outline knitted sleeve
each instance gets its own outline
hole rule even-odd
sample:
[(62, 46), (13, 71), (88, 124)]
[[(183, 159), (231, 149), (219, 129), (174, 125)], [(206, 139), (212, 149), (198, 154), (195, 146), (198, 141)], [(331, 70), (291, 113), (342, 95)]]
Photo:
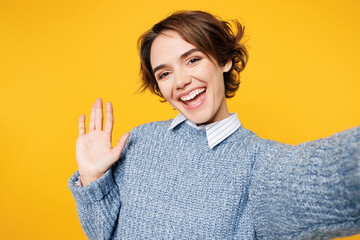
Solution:
[(71, 177), (68, 183), (70, 189), (76, 202), (77, 210), (81, 225), (85, 232), (86, 236), (90, 239), (110, 239), (116, 224), (121, 205), (120, 200), (119, 192), (118, 188), (114, 182), (111, 169), (109, 169), (101, 178), (93, 182), (89, 186), (79, 187), (75, 186), (75, 182), (79, 179), (79, 173), (77, 172)]
[(283, 144), (268, 140), (264, 140), (259, 146), (256, 162), (254, 166), (253, 177), (250, 192), (250, 200), (252, 205), (255, 229), (257, 236), (262, 239), (327, 239), (360, 233), (360, 126), (336, 134), (330, 137), (308, 142), (295, 146)]

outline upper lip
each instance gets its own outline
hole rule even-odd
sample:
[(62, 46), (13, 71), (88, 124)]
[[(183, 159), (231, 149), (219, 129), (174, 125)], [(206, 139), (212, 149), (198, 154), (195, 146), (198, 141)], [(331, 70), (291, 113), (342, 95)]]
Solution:
[(204, 88), (206, 87), (196, 87), (194, 88), (179, 94), (177, 97), (177, 100), (181, 100), (181, 97), (188, 95), (189, 93), (197, 89)]

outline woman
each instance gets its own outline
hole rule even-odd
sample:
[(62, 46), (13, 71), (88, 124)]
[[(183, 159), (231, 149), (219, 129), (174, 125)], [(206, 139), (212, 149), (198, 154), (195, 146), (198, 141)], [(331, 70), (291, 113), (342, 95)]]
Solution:
[(92, 107), (88, 133), (85, 133), (85, 115), (80, 116), (77, 149), (78, 170), (68, 182), (75, 199), (81, 223), (89, 239), (136, 239), (140, 238), (161, 239), (324, 239), (360, 233), (360, 127), (336, 134), (331, 137), (293, 146), (259, 138), (252, 132), (242, 127), (237, 115), (229, 113), (225, 98), (233, 96), (239, 85), (239, 74), (244, 68), (248, 58), (246, 50), (241, 43), (243, 28), (236, 20), (237, 33), (233, 34), (227, 22), (222, 21), (207, 13), (196, 11), (176, 12), (159, 23), (139, 38), (143, 87), (162, 97), (181, 113), (173, 120), (149, 123), (138, 127), (123, 135), (116, 146), (112, 149), (111, 140), (113, 121), (111, 102), (106, 104), (106, 123), (103, 131), (102, 101), (98, 98)]

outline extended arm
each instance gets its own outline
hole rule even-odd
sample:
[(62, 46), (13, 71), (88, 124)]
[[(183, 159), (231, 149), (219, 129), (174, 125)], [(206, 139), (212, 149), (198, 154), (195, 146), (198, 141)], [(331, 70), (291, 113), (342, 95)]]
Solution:
[(266, 239), (326, 239), (354, 234), (360, 232), (360, 126), (349, 130), (338, 133), (330, 137), (293, 146), (286, 145), (267, 140), (259, 148), (259, 153), (254, 169), (254, 175), (250, 197), (252, 201), (254, 216), (254, 224), (256, 228), (258, 237), (266, 237)]

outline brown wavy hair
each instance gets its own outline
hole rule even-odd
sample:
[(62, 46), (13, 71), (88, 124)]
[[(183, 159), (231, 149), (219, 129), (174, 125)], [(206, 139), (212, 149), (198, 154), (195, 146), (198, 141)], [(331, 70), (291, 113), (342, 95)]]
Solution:
[(239, 87), (240, 81), (240, 73), (246, 66), (248, 59), (248, 53), (242, 41), (244, 33), (244, 27), (236, 20), (231, 20), (237, 30), (234, 34), (230, 22), (222, 20), (209, 13), (201, 11), (178, 11), (156, 24), (149, 30), (140, 36), (138, 40), (138, 47), (141, 61), (140, 74), (142, 81), (140, 92), (144, 91), (148, 89), (153, 93), (163, 98), (159, 88), (151, 66), (150, 57), (152, 43), (159, 34), (166, 30), (172, 30), (177, 32), (183, 39), (196, 47), (205, 54), (214, 58), (220, 66), (224, 66), (231, 58), (232, 62), (232, 67), (229, 71), (224, 73), (225, 95), (228, 98), (232, 98)]

